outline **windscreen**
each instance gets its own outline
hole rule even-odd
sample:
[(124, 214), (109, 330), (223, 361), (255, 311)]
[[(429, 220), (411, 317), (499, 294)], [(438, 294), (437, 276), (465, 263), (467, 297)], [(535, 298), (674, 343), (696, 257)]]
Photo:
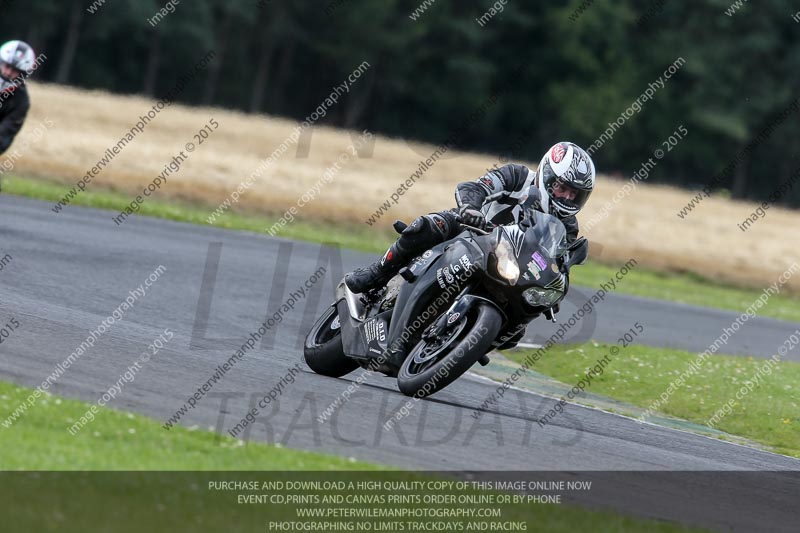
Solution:
[(527, 219), (523, 223), (530, 226), (525, 233), (532, 232), (534, 237), (538, 242), (541, 248), (553, 259), (558, 258), (566, 252), (567, 248), (567, 233), (564, 224), (557, 218), (551, 215), (543, 213), (539, 211), (529, 210), (527, 214)]

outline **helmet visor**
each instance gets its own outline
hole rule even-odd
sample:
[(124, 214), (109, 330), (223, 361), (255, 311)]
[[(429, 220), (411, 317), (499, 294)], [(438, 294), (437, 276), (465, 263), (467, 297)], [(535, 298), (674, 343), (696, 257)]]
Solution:
[(11, 82), (15, 78), (23, 76), (23, 72), (18, 69), (14, 64), (10, 63), (0, 60), (0, 78), (6, 81)]
[(553, 181), (553, 187), (549, 190), (551, 201), (565, 206), (569, 209), (576, 209), (580, 210), (585, 204), (589, 197), (591, 191), (577, 188), (567, 181), (558, 178)]
[(576, 187), (570, 182), (556, 176), (548, 162), (545, 162), (542, 171), (542, 177), (545, 188), (550, 198), (550, 201), (568, 211), (578, 210), (582, 209), (591, 194), (591, 190), (583, 189)]

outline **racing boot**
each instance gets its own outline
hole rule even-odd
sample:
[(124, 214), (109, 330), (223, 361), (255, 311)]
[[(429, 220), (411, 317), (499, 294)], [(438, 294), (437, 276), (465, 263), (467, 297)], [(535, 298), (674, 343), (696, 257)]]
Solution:
[(380, 260), (366, 267), (357, 269), (345, 276), (345, 283), (350, 290), (355, 293), (363, 293), (382, 286), (401, 270), (412, 258), (430, 248), (455, 236), (460, 230), (460, 225), (452, 212), (440, 212), (418, 217), (408, 226), (399, 220), (394, 223), (394, 230), (401, 235)]
[(369, 291), (383, 286), (405, 266), (410, 258), (399, 245), (396, 241), (387, 251), (381, 259), (372, 264), (362, 268), (358, 268), (346, 275), (344, 281), (348, 288), (355, 293), (365, 293)]

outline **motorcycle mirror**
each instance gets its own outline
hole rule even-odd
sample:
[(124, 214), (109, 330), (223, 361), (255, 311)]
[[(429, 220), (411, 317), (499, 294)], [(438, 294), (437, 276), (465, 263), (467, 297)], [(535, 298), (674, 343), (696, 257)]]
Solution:
[(569, 246), (570, 255), (566, 265), (570, 268), (575, 265), (580, 265), (584, 264), (588, 256), (588, 250), (589, 246), (588, 241), (585, 237), (581, 237)]

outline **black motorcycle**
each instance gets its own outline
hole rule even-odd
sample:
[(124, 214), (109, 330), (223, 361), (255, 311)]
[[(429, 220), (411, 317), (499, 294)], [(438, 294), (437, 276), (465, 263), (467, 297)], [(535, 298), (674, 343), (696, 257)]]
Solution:
[(497, 226), (489, 231), (467, 226), (459, 236), (424, 252), (383, 287), (362, 295), (352, 293), (342, 280), (336, 290), (336, 300), (315, 323), (306, 337), (304, 351), (306, 363), (315, 373), (338, 378), (360, 367), (372, 370), (383, 370), (400, 367), (396, 377), (400, 391), (409, 396), (425, 397), (444, 388), (478, 362), (484, 365), (490, 362), (486, 354), (494, 347), (501, 347), (510, 324), (524, 324), (542, 312), (552, 318), (548, 311), (563, 299), (568, 288), (564, 269), (584, 262), (588, 253), (588, 242), (581, 237), (568, 247), (566, 230), (560, 219), (535, 210), (519, 224)]

